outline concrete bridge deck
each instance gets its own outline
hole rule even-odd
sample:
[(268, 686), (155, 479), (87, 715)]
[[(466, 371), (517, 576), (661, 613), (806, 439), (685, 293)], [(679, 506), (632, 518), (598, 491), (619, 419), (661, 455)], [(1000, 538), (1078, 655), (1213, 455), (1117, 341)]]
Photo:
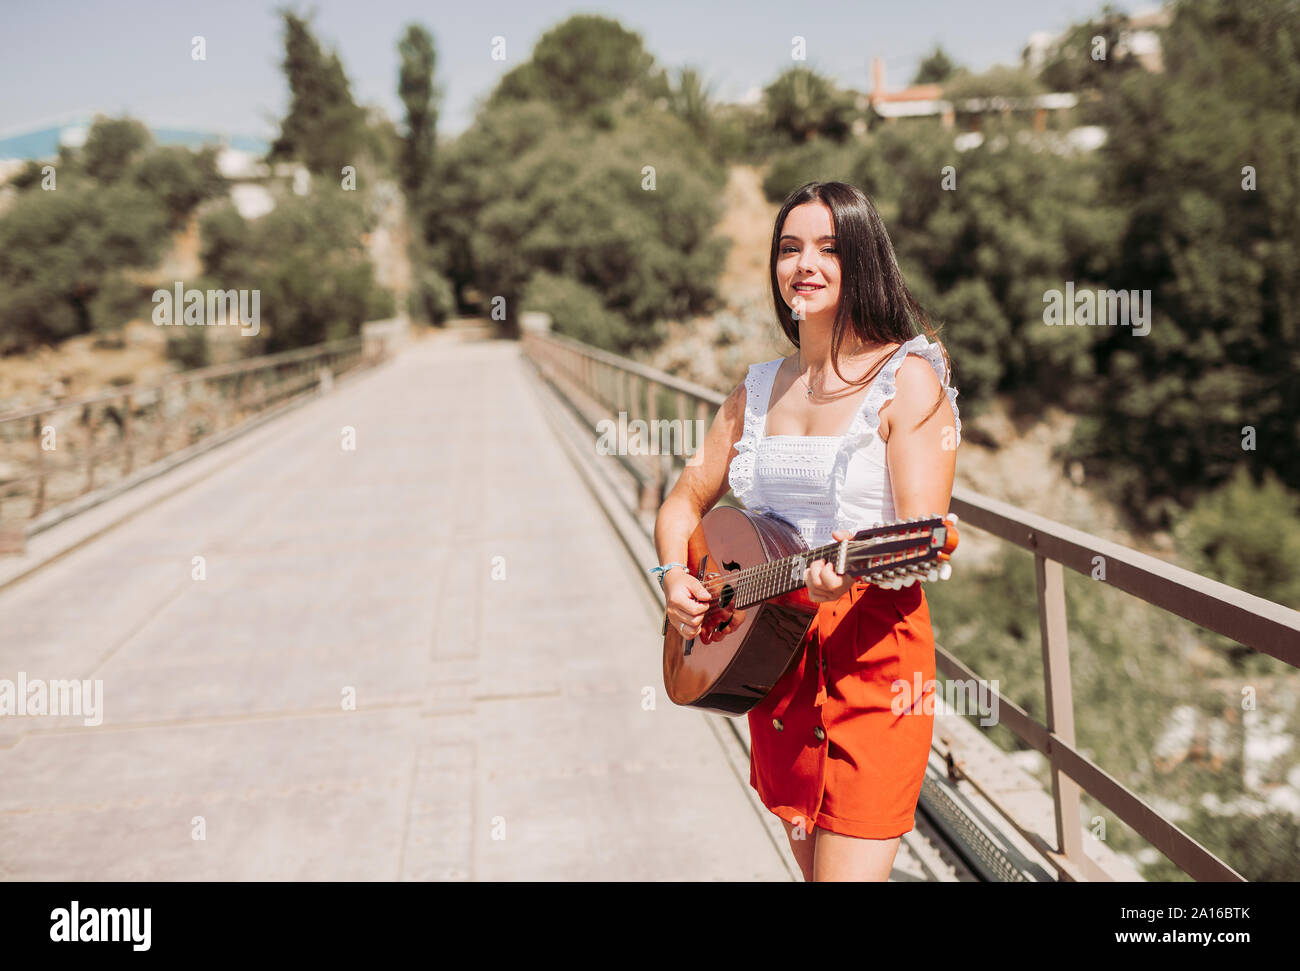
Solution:
[[(157, 480), (149, 507), (0, 592), (0, 678), (102, 680), (103, 724), (88, 727), (79, 716), (0, 717), (0, 879), (25, 880), (788, 880), (797, 878), (777, 820), (758, 806), (748, 786), (747, 765), (720, 717), (674, 707), (661, 695), (659, 621), (633, 564), (538, 409), (534, 381), (514, 342), (419, 341), (396, 359), (196, 460), (209, 468), (180, 488), (183, 467)], [(952, 879), (919, 829), (899, 855), (896, 879)], [(646, 688), (659, 698), (653, 711), (642, 707)], [(344, 448), (346, 428), (355, 429), (355, 451)]]

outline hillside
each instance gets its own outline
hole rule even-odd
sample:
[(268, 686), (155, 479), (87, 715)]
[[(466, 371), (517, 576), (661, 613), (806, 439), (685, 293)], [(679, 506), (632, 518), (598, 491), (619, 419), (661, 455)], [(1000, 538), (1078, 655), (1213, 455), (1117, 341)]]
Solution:
[[(669, 323), (666, 343), (644, 358), (646, 364), (724, 392), (741, 383), (750, 364), (786, 355), (792, 349), (774, 321), (768, 269), (770, 239), (779, 206), (766, 201), (761, 190), (762, 173), (753, 166), (733, 166), (728, 173), (724, 212), (716, 231), (733, 243), (718, 288), (725, 307), (714, 315)], [(1120, 519), (1111, 505), (1093, 496), (1077, 464), (1069, 473), (1053, 455), (1069, 439), (1076, 418), (1060, 410), (1049, 410), (1041, 420), (1017, 426), (1000, 400), (980, 414), (962, 410), (963, 439), (958, 458), (956, 484), (1127, 545), (1143, 547), (1118, 526)], [(1001, 544), (968, 532), (963, 538), (963, 558), (968, 562), (981, 562)], [(1158, 533), (1143, 551), (1168, 557), (1173, 549), (1169, 536)], [(960, 361), (954, 361), (960, 405)], [(961, 326), (959, 321), (947, 321), (947, 327)]]

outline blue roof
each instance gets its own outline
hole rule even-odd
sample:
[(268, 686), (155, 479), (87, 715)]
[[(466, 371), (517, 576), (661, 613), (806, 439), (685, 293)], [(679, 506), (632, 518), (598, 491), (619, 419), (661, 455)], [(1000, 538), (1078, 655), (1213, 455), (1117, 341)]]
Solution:
[[(0, 159), (49, 159), (57, 157), (61, 133), (66, 129), (91, 126), (92, 118), (7, 136), (0, 139)], [(156, 143), (163, 145), (181, 145), (197, 149), (206, 144), (216, 143), (257, 154), (266, 154), (270, 144), (264, 139), (252, 136), (169, 128), (149, 128)]]

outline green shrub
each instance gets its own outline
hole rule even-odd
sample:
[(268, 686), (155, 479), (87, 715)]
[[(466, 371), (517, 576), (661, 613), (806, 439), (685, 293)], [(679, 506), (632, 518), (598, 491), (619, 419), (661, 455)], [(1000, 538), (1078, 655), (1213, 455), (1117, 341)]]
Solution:
[(545, 312), (551, 316), (553, 331), (604, 349), (617, 351), (625, 347), (632, 335), (626, 321), (619, 315), (606, 309), (598, 293), (577, 281), (540, 271), (532, 277), (525, 288), (522, 303), (523, 310)]
[(206, 328), (198, 326), (170, 327), (165, 348), (167, 359), (179, 364), (187, 370), (208, 366), (211, 362), (210, 350), (208, 345)]
[(769, 202), (780, 203), (795, 189), (809, 181), (852, 181), (856, 161), (862, 153), (861, 145), (851, 144), (844, 145), (823, 139), (785, 149), (773, 156), (763, 179), (763, 192)]
[[(25, 350), (43, 343), (55, 344), (68, 338), (118, 325), (121, 269), (150, 267), (159, 257), (167, 237), (166, 213), (157, 200), (135, 187), (123, 184), (94, 189), (61, 182), (59, 190), (22, 192), (0, 220), (0, 354)], [(114, 291), (101, 299), (99, 294), (108, 287)]]
[(211, 287), (260, 290), (261, 336), (245, 345), (251, 352), (270, 353), (356, 335), (366, 320), (392, 316), (395, 304), (374, 281), (373, 266), (358, 240), (366, 228), (365, 204), (359, 193), (340, 192), (330, 179), (321, 179), (307, 196), (286, 195), (278, 199), (274, 210), (250, 224), (227, 204), (205, 215), (202, 224), (204, 271)]
[(1287, 488), (1271, 470), (1264, 470), (1261, 483), (1255, 483), (1244, 458), (1229, 481), (1216, 490), (1203, 496), (1176, 524), (1174, 532), (1179, 553), (1187, 568), (1242, 590), (1296, 609), (1300, 607), (1300, 496)]
[(409, 295), (409, 311), (412, 317), (424, 319), (435, 325), (440, 325), (456, 313), (456, 304), (453, 286), (445, 276), (432, 267), (423, 267), (418, 270), (416, 281)]

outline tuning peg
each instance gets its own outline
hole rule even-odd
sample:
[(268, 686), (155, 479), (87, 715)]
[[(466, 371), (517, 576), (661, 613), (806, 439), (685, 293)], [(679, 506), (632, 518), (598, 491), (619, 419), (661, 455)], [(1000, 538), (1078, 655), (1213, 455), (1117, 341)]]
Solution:
[(917, 577), (913, 576), (910, 576), (903, 582), (903, 586), (908, 587), (912, 586), (917, 581)]
[(940, 571), (936, 568), (930, 568), (927, 573), (927, 580), (934, 583), (940, 579)]
[(946, 518), (954, 525), (957, 525), (959, 521), (957, 514), (953, 513), (949, 513)]
[(950, 563), (944, 562), (939, 569), (939, 575), (941, 580), (946, 580), (950, 577), (952, 570)]

